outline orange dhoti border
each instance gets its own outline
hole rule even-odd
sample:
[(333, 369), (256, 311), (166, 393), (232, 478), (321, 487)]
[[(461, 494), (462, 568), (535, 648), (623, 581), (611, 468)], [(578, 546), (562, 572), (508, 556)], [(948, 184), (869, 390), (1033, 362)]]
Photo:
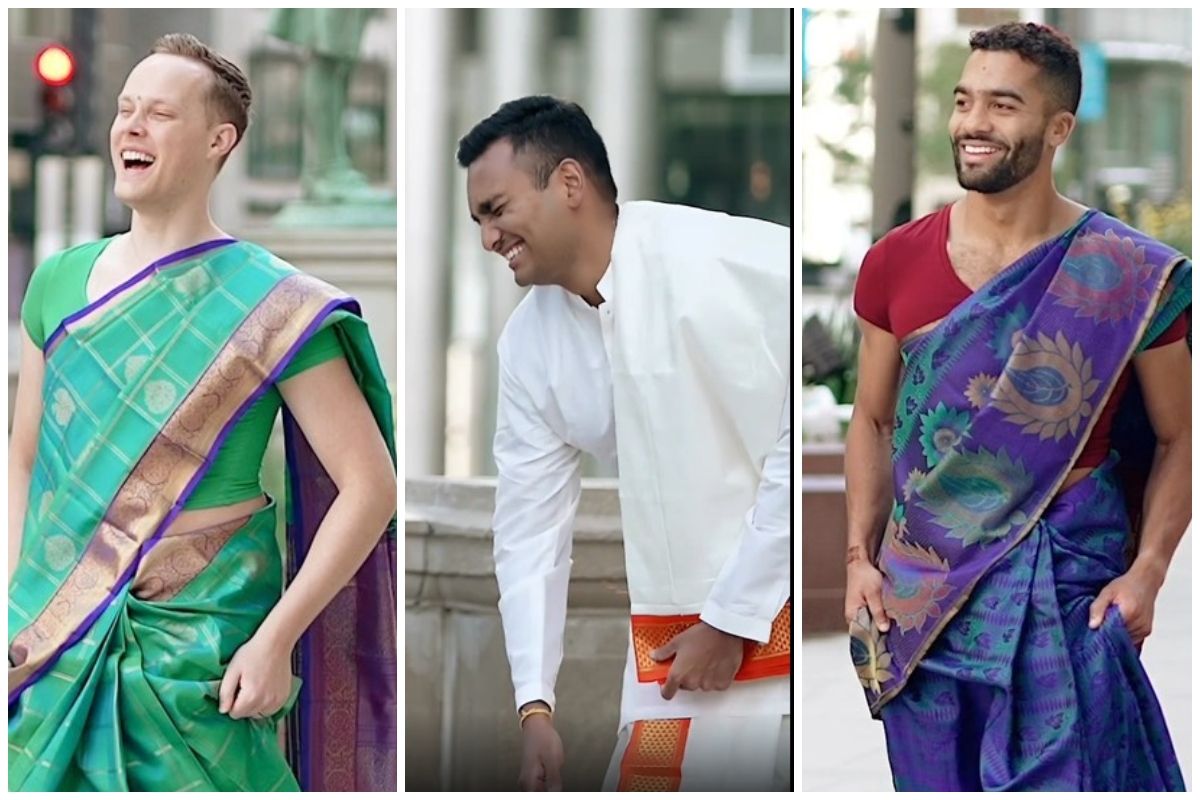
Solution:
[[(633, 615), (631, 619), (634, 654), (638, 681), (642, 683), (665, 682), (671, 664), (670, 660), (659, 662), (652, 659), (650, 653), (666, 644), (677, 635), (700, 621), (700, 614), (670, 616), (650, 615)], [(792, 623), (791, 602), (787, 601), (773, 622), (769, 640), (765, 643), (747, 641), (742, 664), (735, 676), (735, 682), (787, 675), (791, 672), (791, 643)]]

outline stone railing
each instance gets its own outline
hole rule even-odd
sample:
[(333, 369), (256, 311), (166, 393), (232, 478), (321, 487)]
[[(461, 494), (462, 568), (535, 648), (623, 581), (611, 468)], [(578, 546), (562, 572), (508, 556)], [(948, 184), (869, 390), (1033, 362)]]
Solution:
[[(510, 672), (499, 615), (490, 526), (496, 480), (483, 478), (457, 480), (438, 478), (407, 478), (405, 504), (405, 788), (409, 790), (515, 790), (521, 750)], [(585, 480), (575, 531), (563, 662), (556, 683), (556, 722), (565, 750), (564, 787), (569, 790), (599, 790), (615, 744), (621, 679), (628, 639), (628, 603), (615, 480)]]

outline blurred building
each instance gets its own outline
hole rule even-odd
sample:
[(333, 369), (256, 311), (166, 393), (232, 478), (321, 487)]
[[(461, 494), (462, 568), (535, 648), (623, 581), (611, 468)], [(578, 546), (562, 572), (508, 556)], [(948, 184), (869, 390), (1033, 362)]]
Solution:
[(505, 101), (543, 92), (581, 103), (605, 140), (621, 200), (652, 199), (692, 205), (791, 224), (791, 12), (787, 9), (749, 10), (479, 9), (473, 10), (411, 10), (405, 13), (405, 323), (406, 361), (405, 442), (407, 474), (494, 474), (490, 446), (495, 414), (495, 341), (521, 294), (499, 258), (482, 252), (478, 232), (467, 211), (465, 172), (455, 164), (456, 140)]
[[(98, 155), (103, 174), (94, 182), (76, 182), (62, 200), (92, 223), (70, 226), (59, 239), (62, 247), (129, 229), (129, 211), (112, 197), (113, 172), (108, 155), (108, 133), (121, 87), (130, 69), (146, 55), (159, 35), (175, 32), (192, 33), (241, 66), (249, 76), (254, 94), (250, 127), (214, 185), (212, 211), (216, 224), (238, 236), (262, 231), (285, 202), (300, 197), (302, 51), (266, 33), (271, 9), (9, 9), (9, 299), (10, 331), (18, 319), (20, 302), (36, 260), (38, 190), (34, 160), (42, 118), (41, 87), (32, 68), (37, 54), (47, 44), (57, 42), (75, 50), (78, 76), (91, 84), (92, 92), (76, 92), (74, 102), (85, 103), (93, 121), (83, 133), (85, 148)], [(345, 124), (353, 164), (374, 184), (396, 191), (396, 9), (378, 10), (364, 32), (358, 67), (352, 78)], [(388, 345), (384, 363), (394, 381), (394, 345)], [(393, 282), (389, 315), (395, 317)]]

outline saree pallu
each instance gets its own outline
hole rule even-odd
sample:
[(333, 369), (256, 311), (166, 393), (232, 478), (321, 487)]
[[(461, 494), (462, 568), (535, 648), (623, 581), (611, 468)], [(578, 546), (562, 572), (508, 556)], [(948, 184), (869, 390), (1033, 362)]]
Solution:
[[(893, 448), (895, 504), (879, 552), (884, 605), (892, 626), (881, 635), (865, 609), (851, 627), (851, 653), (872, 714), (886, 721), (897, 787), (960, 788), (1182, 789), (1181, 776), (1156, 699), (1118, 618), (1111, 611), (1100, 632), (1087, 630), (1087, 608), (1102, 586), (1128, 569), (1133, 533), (1113, 458), (1055, 499), (1123, 370), (1140, 347), (1152, 340), (1190, 305), (1190, 265), (1185, 258), (1106, 215), (1089, 211), (1067, 233), (1043, 244), (1006, 268), (929, 331), (902, 343), (903, 364)], [(904, 748), (914, 735), (926, 754), (938, 750), (955, 765), (940, 772)]]
[[(305, 634), (295, 654), (301, 689), (272, 720), (234, 720), (217, 712), (217, 689), (232, 654), (251, 637), (281, 594), (285, 564), (274, 535), (274, 503), (244, 520), (183, 535), (164, 535), (241, 416), (271, 385), (303, 343), (322, 325), (332, 325), (391, 451), (390, 397), (355, 301), (251, 244), (219, 239), (163, 258), (65, 321), (45, 344), (44, 415), (30, 489), (20, 560), (9, 593), (9, 790), (383, 790), (395, 788), (395, 530), (391, 525), (360, 570)], [(288, 424), (288, 567), (297, 569), (336, 490), (293, 421)], [(295, 704), (288, 726), (291, 769), (278, 746), (275, 724)]]

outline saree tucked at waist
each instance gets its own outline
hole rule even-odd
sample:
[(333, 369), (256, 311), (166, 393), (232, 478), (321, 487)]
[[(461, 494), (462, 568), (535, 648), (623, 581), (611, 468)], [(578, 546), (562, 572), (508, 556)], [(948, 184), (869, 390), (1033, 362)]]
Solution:
[[(1085, 480), (1058, 494), (1120, 375), (1135, 354), (1190, 306), (1190, 264), (1186, 258), (1106, 215), (1092, 211), (1062, 236), (1045, 243), (1003, 270), (929, 331), (902, 343), (903, 364), (894, 436), (893, 465), (895, 504), (877, 556), (890, 631), (880, 634), (865, 608), (851, 628), (851, 653), (872, 714), (886, 724), (897, 788), (1182, 789), (1181, 775), (1156, 698), (1115, 607), (1097, 632), (1088, 629), (1088, 607), (1105, 584), (1125, 572), (1136, 544), (1126, 502), (1138, 492), (1122, 486), (1115, 465), (1122, 459), (1143, 460), (1154, 438), (1127, 441), (1114, 429), (1114, 454)], [(1135, 390), (1122, 406), (1122, 417), (1145, 420), (1146, 413)]]
[[(248, 640), (281, 596), (285, 565), (275, 534), (275, 503), (242, 520), (193, 532), (165, 535), (238, 419), (270, 386), (307, 339), (324, 324), (331, 325), (394, 458), (390, 396), (356, 301), (248, 243), (220, 239), (167, 256), (66, 320), (45, 344), (44, 414), (31, 482), (20, 560), (9, 589), (9, 790), (395, 790), (395, 529), (392, 523), (354, 578), (312, 624), (295, 650), (293, 699), (271, 720), (235, 720), (217, 711), (217, 690), (231, 656)], [(288, 569), (294, 576), (337, 490), (286, 409)], [(279, 746), (275, 724), (287, 714), (289, 766)]]

